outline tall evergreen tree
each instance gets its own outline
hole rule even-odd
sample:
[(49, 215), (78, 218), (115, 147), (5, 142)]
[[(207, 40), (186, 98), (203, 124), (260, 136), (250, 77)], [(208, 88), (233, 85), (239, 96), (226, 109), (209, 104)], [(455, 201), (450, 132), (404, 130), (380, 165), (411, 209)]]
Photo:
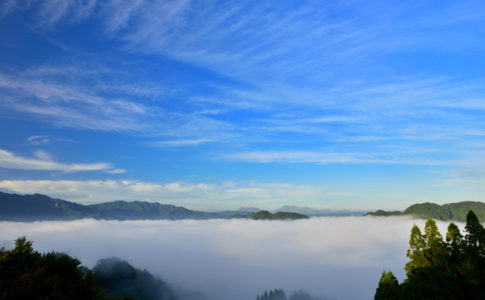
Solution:
[[(400, 286), (400, 299), (485, 299), (485, 229), (471, 210), (467, 215), (467, 220), (465, 228), (466, 236), (462, 235), (458, 227), (454, 223), (449, 224), (445, 242), (439, 232), (435, 222), (430, 219), (425, 223), (424, 236), (415, 224), (411, 230), (410, 245), (407, 254), (410, 260), (405, 267), (407, 277)], [(388, 293), (391, 286), (395, 287), (398, 283), (389, 272), (384, 272), (375, 295), (376, 299), (396, 299), (394, 294)]]
[(411, 230), (411, 234), (409, 243), (410, 247), (407, 251), (407, 257), (411, 260), (406, 264), (405, 268), (408, 277), (412, 276), (412, 272), (417, 269), (422, 268), (429, 265), (428, 258), (424, 255), (424, 251), (426, 247), (426, 242), (418, 226), (414, 225)]
[(377, 300), (396, 300), (400, 299), (401, 289), (398, 281), (394, 275), (391, 271), (383, 271), (381, 278), (378, 285), (374, 299)]
[(261, 296), (259, 294), (256, 299), (259, 300), (287, 300), (287, 297), (285, 293), (282, 289), (273, 289), (275, 290), (270, 290), (269, 294), (266, 290)]

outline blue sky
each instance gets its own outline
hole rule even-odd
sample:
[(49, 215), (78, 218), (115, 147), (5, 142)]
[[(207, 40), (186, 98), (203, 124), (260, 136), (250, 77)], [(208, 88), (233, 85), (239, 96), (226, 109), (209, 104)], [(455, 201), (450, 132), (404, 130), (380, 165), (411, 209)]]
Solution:
[(329, 208), (372, 209), (403, 209), (412, 203), (428, 201), (442, 203), (468, 200), (483, 201), (485, 172), (485, 4), (481, 1), (268, 1), (95, 1), (18, 1), (6, 0), (0, 7), (0, 190), (22, 193), (40, 193), (84, 203), (118, 200), (148, 200), (207, 210), (253, 206), (272, 209), (287, 204)]

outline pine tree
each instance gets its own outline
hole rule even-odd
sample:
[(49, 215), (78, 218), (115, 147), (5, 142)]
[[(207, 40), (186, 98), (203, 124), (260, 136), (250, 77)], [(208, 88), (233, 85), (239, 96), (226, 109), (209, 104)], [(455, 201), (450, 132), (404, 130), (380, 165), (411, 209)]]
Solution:
[(398, 281), (394, 275), (391, 271), (383, 271), (381, 278), (378, 285), (374, 299), (377, 300), (396, 300), (400, 298), (400, 286)]

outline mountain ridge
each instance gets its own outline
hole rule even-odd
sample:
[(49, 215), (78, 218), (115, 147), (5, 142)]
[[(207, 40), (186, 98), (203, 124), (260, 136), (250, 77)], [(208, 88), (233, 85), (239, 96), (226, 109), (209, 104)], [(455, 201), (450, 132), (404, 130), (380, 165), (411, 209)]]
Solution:
[(130, 202), (121, 200), (96, 204), (86, 205), (55, 198), (40, 194), (29, 194), (23, 195), (0, 192), (0, 221), (24, 221), (28, 222), (39, 221), (62, 220), (72, 220), (86, 218), (113, 220), (136, 220), (147, 219), (151, 220), (166, 219), (170, 220), (191, 219), (229, 218), (236, 217), (247, 218), (253, 212), (235, 211), (209, 212), (197, 211), (170, 204), (162, 204), (155, 202), (131, 201)]
[(435, 203), (427, 202), (414, 204), (410, 206), (403, 211), (389, 211), (379, 210), (365, 214), (367, 216), (401, 216), (408, 215), (425, 219), (429, 218), (446, 221), (455, 221), (464, 222), (466, 219), (466, 215), (469, 210), (473, 210), (479, 219), (485, 219), (485, 203), (477, 201), (460, 201), (462, 202), (449, 203), (441, 205)]
[(349, 210), (343, 209), (317, 209), (305, 206), (285, 205), (273, 211), (273, 213), (282, 212), (289, 212), (301, 214), (309, 216), (362, 216), (370, 211)]

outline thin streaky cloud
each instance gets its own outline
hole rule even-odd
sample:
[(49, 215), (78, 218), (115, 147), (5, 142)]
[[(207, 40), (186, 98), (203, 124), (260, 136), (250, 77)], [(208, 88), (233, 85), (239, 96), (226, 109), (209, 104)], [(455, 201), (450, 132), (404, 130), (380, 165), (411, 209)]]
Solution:
[(112, 169), (114, 170), (109, 170), (105, 171), (105, 173), (112, 174), (122, 174), (126, 173), (126, 170), (124, 169)]
[[(212, 113), (184, 112), (167, 111), (157, 106), (151, 106), (150, 109), (143, 103), (109, 95), (98, 96), (106, 91), (106, 86), (95, 86), (90, 88), (78, 84), (75, 79), (66, 82), (58, 81), (66, 76), (66, 72), (70, 75), (76, 73), (77, 68), (60, 69), (55, 67), (42, 67), (40, 73), (35, 71), (28, 71), (16, 76), (0, 74), (0, 89), (4, 90), (8, 96), (0, 100), (0, 105), (23, 113), (27, 113), (39, 116), (59, 126), (105, 131), (121, 131), (149, 133), (155, 135), (196, 137), (202, 135), (220, 136), (232, 126), (211, 118)], [(122, 91), (128, 90), (130, 94), (126, 97), (132, 97), (134, 93), (138, 93), (136, 87), (121, 87)], [(42, 74), (46, 72), (55, 76), (49, 80), (44, 80)], [(31, 101), (33, 97), (40, 101)], [(202, 142), (202, 138), (196, 138)], [(82, 76), (89, 76), (89, 73)]]
[(305, 163), (328, 164), (395, 164), (418, 165), (434, 166), (447, 165), (454, 165), (460, 162), (453, 160), (433, 160), (426, 157), (420, 157), (406, 156), (400, 156), (398, 152), (388, 153), (372, 153), (366, 152), (344, 153), (297, 151), (286, 151), (282, 152), (272, 151), (254, 151), (252, 152), (244, 152), (228, 154), (222, 157), (225, 159), (248, 162), (261, 163), (273, 163), (277, 162), (290, 163)]
[(31, 136), (27, 138), (27, 141), (32, 144), (36, 145), (40, 145), (49, 143), (51, 141), (48, 136), (42, 135), (40, 136)]
[(152, 142), (150, 145), (157, 147), (169, 147), (188, 146), (192, 146), (213, 142), (213, 140), (209, 139), (205, 139), (201, 139), (178, 140), (171, 140)]
[(31, 158), (20, 156), (6, 150), (0, 149), (0, 168), (24, 170), (58, 171), (67, 172), (96, 171), (102, 171), (112, 169), (111, 164), (107, 163), (63, 163), (54, 161), (49, 159), (49, 155), (43, 152), (37, 152), (35, 158)]

